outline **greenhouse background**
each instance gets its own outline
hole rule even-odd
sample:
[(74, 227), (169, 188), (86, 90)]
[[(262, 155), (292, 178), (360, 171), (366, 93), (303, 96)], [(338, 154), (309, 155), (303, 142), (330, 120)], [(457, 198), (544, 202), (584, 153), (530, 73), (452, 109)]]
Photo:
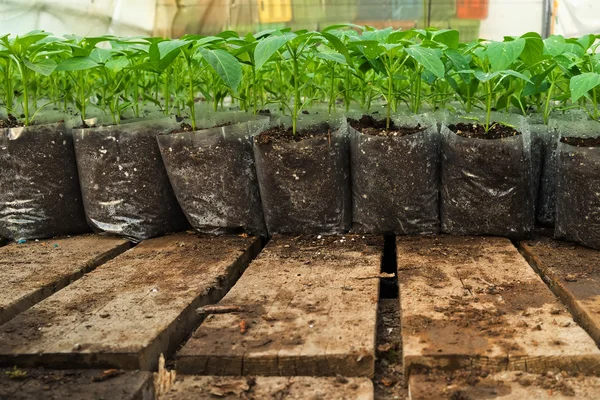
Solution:
[(464, 42), (479, 37), (498, 40), (507, 35), (519, 35), (532, 30), (546, 36), (553, 33), (568, 36), (576, 36), (600, 31), (600, 1), (596, 0), (0, 0), (0, 32), (20, 34), (36, 29), (43, 29), (57, 34), (100, 35), (107, 32), (117, 35), (151, 35), (177, 37), (187, 33), (213, 34), (230, 28), (241, 32), (283, 27), (315, 29), (338, 23), (366, 24), (379, 28), (391, 26), (404, 29), (427, 26), (458, 29)]

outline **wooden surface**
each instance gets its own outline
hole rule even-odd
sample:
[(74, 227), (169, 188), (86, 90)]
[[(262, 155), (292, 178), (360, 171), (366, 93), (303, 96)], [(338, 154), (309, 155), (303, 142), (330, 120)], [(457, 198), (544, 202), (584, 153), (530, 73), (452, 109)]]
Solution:
[(507, 371), (490, 374), (466, 370), (465, 371), (445, 372), (437, 371), (420, 374), (412, 374), (409, 380), (409, 400), (457, 399), (484, 399), (523, 400), (527, 399), (546, 400), (566, 400), (570, 399), (591, 400), (597, 399), (600, 392), (600, 377), (571, 376), (563, 373), (535, 374), (512, 371)]
[(188, 400), (221, 398), (222, 399), (277, 399), (282, 400), (299, 399), (356, 400), (373, 400), (373, 384), (368, 378), (279, 377), (225, 377), (203, 376), (179, 376), (170, 391), (160, 400)]
[(243, 312), (212, 315), (207, 318), (177, 355), (177, 371), (186, 374), (219, 375), (312, 376), (372, 376), (374, 372), (375, 337), (382, 239), (357, 236), (289, 237), (275, 235), (235, 286), (219, 304), (226, 306), (240, 306)]
[(34, 369), (24, 370), (9, 368), (0, 370), (0, 400), (29, 400), (33, 399), (58, 400), (118, 399), (123, 400), (149, 400), (154, 399), (153, 377), (151, 372), (112, 370), (56, 370)]
[(231, 237), (202, 237), (184, 233), (144, 241), (131, 250), (103, 265), (0, 327), (0, 363), (7, 366), (14, 365), (57, 367), (97, 366), (130, 369), (151, 369), (156, 367), (161, 352), (168, 356), (201, 321), (195, 311), (198, 307), (218, 301), (234, 283), (254, 255), (259, 251), (262, 240), (253, 238)]
[(552, 290), (569, 308), (577, 321), (591, 336), (600, 346), (600, 251), (595, 250), (563, 242), (554, 241), (549, 239), (523, 242), (519, 245), (524, 256), (544, 279)]
[(128, 241), (112, 237), (96, 235), (82, 235), (79, 236), (38, 241), (29, 241), (23, 244), (12, 243), (6, 246), (0, 247), (0, 324), (4, 323), (16, 315), (32, 306), (98, 266), (128, 249), (131, 245)]
[(544, 372), (552, 368), (568, 371), (594, 372), (600, 369), (600, 352), (589, 335), (575, 323), (569, 313), (507, 239), (486, 237), (473, 238), (441, 236), (434, 238), (398, 238), (397, 252), (400, 293), (404, 368), (406, 377), (415, 366), (442, 367), (448, 369), (476, 366), (494, 370), (524, 370), (532, 372)]

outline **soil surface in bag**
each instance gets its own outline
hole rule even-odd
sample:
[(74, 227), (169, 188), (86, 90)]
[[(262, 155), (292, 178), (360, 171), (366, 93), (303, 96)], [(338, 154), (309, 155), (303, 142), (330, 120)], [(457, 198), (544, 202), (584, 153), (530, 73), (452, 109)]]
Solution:
[(254, 152), (261, 197), (266, 224), (270, 233), (339, 233), (349, 229), (351, 224), (351, 199), (348, 138), (346, 128), (334, 130), (326, 123), (320, 123), (299, 131), (293, 137), (291, 128), (286, 129), (281, 126), (271, 128), (263, 132), (255, 139)]
[(526, 148), (524, 136), (512, 128), (497, 123), (487, 136), (482, 126), (473, 124), (450, 125), (443, 136), (442, 149), (442, 172), (441, 209), (442, 231), (446, 233), (472, 235), (497, 235), (516, 239), (526, 237), (531, 233), (535, 224), (535, 210), (530, 153)]
[(418, 234), (425, 233), (435, 233), (439, 231), (438, 199), (439, 177), (438, 151), (435, 136), (436, 127), (430, 128), (418, 126), (397, 126), (392, 123), (387, 129), (385, 120), (378, 121), (365, 114), (360, 120), (349, 120), (351, 131), (351, 168), (353, 200), (353, 229), (359, 232), (368, 233)]
[(172, 185), (180, 205), (193, 228), (202, 233), (222, 234), (246, 232), (255, 235), (267, 236), (252, 149), (252, 138), (248, 123), (236, 124), (227, 123), (211, 129), (158, 136), (161, 153)]
[(188, 224), (177, 202), (168, 178), (161, 156), (156, 137), (160, 133), (166, 131), (160, 122), (146, 121), (105, 127), (75, 130), (75, 146), (86, 214), (90, 224), (95, 230), (125, 237), (136, 241), (186, 229)]
[(555, 238), (578, 242), (586, 246), (600, 250), (600, 138), (575, 138), (563, 137), (558, 145), (557, 156), (557, 181), (556, 204)]
[(0, 151), (0, 236), (14, 240), (44, 238), (61, 235), (85, 233), (91, 231), (86, 222), (79, 183), (72, 136), (62, 123), (53, 124), (23, 127), (1, 130)]

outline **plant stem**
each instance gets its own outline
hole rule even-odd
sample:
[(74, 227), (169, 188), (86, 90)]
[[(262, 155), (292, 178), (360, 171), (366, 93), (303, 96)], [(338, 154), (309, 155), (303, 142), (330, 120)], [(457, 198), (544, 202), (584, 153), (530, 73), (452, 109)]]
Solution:
[(256, 77), (256, 72), (255, 67), (256, 66), (252, 65), (252, 77), (253, 85), (252, 89), (253, 103), (253, 114), (256, 115), (257, 113), (257, 90), (258, 92)]
[(170, 68), (166, 68), (168, 69), (164, 72), (164, 78), (163, 93), (165, 108), (163, 111), (164, 114), (167, 115), (169, 114), (170, 100), (169, 86), (169, 82)]
[(195, 106), (195, 102), (193, 82), (193, 77), (192, 64), (191, 59), (188, 59), (188, 75), (189, 80), (188, 95), (188, 104), (190, 109), (190, 113), (192, 125), (192, 130), (196, 131), (196, 123)]
[(331, 82), (330, 95), (329, 108), (328, 113), (330, 114), (332, 113), (332, 109), (334, 105), (335, 101), (335, 64), (331, 62)]
[(82, 122), (84, 122), (86, 118), (86, 106), (85, 91), (85, 87), (84, 76), (82, 71), (80, 71), (79, 73), (78, 71), (78, 76), (80, 92), (80, 100), (81, 108), (80, 110), (81, 114)]
[(388, 74), (388, 81), (387, 102), (387, 106), (386, 125), (386, 129), (390, 129), (391, 115), (391, 106), (392, 100), (391, 100), (393, 88), (393, 77), (390, 71)]
[(543, 118), (544, 124), (546, 125), (548, 124), (549, 116), (549, 105), (552, 97), (552, 93), (555, 85), (555, 81), (553, 80), (549, 89), (546, 100), (544, 109)]
[(489, 80), (486, 84), (487, 93), (486, 106), (486, 119), (484, 128), (486, 133), (489, 131), (490, 127), (491, 119), (492, 97), (492, 87), (490, 82)]
[(297, 120), (300, 106), (299, 89), (299, 84), (298, 80), (299, 76), (299, 72), (297, 54), (293, 52), (292, 56), (293, 60), (294, 85), (294, 105), (292, 119), (292, 132), (295, 137), (297, 130)]
[(28, 82), (27, 71), (25, 66), (21, 64), (20, 68), (22, 77), (23, 85), (24, 104), (25, 126), (29, 126), (30, 125), (29, 114), (29, 103)]

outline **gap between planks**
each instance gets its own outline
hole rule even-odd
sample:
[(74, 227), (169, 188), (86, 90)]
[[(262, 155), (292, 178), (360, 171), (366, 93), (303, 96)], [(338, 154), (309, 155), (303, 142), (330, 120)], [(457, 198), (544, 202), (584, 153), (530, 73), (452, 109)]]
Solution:
[(60, 368), (89, 367), (109, 367), (151, 370), (157, 367), (159, 354), (170, 355), (202, 320), (195, 311), (198, 307), (217, 302), (237, 280), (250, 261), (262, 249), (262, 238), (246, 238), (235, 236), (212, 237), (183, 233), (143, 241), (134, 248), (97, 268), (77, 281), (39, 303), (0, 327), (0, 365), (40, 366)]

